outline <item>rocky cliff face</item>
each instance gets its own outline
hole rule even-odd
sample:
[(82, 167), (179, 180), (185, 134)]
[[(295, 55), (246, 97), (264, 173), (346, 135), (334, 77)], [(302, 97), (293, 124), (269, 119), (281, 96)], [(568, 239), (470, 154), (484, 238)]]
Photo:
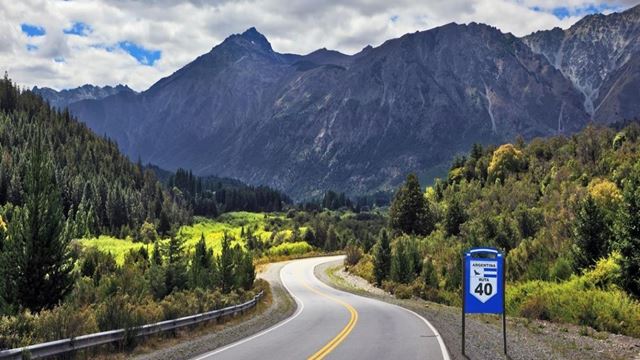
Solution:
[(410, 170), (426, 175), (449, 162), (455, 153), (466, 151), (473, 142), (492, 143), (507, 141), (520, 134), (527, 138), (573, 132), (584, 126), (594, 113), (595, 120), (612, 121), (608, 114), (624, 117), (638, 113), (638, 60), (635, 56), (637, 19), (636, 9), (622, 14), (586, 18), (565, 32), (559, 29), (533, 34), (523, 40), (488, 26), (474, 23), (467, 25), (450, 24), (427, 31), (409, 34), (351, 56), (324, 49), (305, 55), (275, 53), (266, 38), (252, 28), (241, 34), (230, 36), (224, 42), (142, 93), (123, 92), (98, 100), (84, 100), (70, 104), (70, 109), (97, 132), (114, 138), (128, 155), (168, 168), (187, 167), (199, 174), (215, 174), (280, 188), (297, 198), (312, 196), (334, 187), (354, 194), (393, 189)]
[(634, 90), (638, 95), (639, 85), (636, 73), (639, 69), (637, 65), (640, 54), (640, 5), (623, 12), (606, 15), (598, 14), (585, 17), (567, 30), (555, 29), (548, 31), (539, 31), (522, 39), (535, 52), (544, 55), (554, 67), (562, 72), (585, 97), (584, 108), (597, 122), (614, 122), (637, 116), (637, 101), (621, 101), (620, 95), (629, 94)]

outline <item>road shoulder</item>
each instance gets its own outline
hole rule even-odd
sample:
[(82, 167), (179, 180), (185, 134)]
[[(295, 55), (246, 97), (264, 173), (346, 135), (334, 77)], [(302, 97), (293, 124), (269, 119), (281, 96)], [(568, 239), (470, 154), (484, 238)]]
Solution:
[[(554, 324), (547, 322), (522, 319), (508, 319), (508, 333), (509, 357), (514, 360), (537, 359), (640, 359), (640, 340), (624, 336), (606, 333), (590, 332), (580, 327)], [(402, 306), (419, 314), (433, 324), (440, 333), (447, 346), (452, 359), (465, 359), (461, 352), (461, 316), (459, 308), (446, 306), (418, 299), (400, 300), (378, 288), (374, 287), (365, 280), (342, 270), (341, 261), (321, 264), (315, 268), (315, 275), (322, 281), (331, 286), (340, 290)], [(467, 321), (467, 343), (466, 354), (472, 359), (493, 359), (502, 358), (502, 342), (501, 323), (498, 317), (485, 315), (486, 316), (468, 316)]]

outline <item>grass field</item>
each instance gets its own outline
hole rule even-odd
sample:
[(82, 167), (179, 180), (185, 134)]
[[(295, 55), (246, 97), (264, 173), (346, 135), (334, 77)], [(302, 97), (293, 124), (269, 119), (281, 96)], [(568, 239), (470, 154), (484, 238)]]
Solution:
[[(285, 242), (270, 249), (269, 253), (275, 255), (300, 255), (312, 250), (311, 246), (299, 239), (292, 239), (292, 222), (281, 213), (265, 213), (233, 212), (224, 214), (214, 220), (210, 219), (197, 217), (192, 225), (181, 227), (178, 233), (185, 238), (185, 247), (190, 253), (202, 235), (204, 235), (207, 246), (213, 249), (215, 254), (220, 254), (222, 241), (225, 231), (234, 238), (232, 245), (239, 244), (244, 247), (244, 242), (240, 240), (241, 231), (251, 231), (263, 241), (268, 241), (276, 232), (276, 237)], [(129, 238), (123, 239), (107, 236), (99, 236), (98, 238), (80, 239), (76, 241), (83, 247), (93, 247), (105, 252), (109, 252), (114, 255), (118, 264), (122, 264), (127, 253), (132, 249), (136, 250), (147, 245), (136, 242)], [(299, 228), (299, 234), (304, 234), (305, 228)], [(153, 246), (148, 244), (150, 253)]]

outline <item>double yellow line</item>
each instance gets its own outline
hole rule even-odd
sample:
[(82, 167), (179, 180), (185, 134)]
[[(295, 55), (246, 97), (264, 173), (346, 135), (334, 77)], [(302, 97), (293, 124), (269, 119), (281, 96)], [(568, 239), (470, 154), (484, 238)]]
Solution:
[(347, 325), (329, 342), (317, 352), (309, 357), (308, 360), (319, 360), (323, 359), (332, 351), (345, 340), (352, 331), (356, 324), (358, 319), (358, 313), (351, 305), (335, 297), (322, 292), (308, 285), (304, 280), (300, 279), (301, 283), (310, 290), (343, 306), (350, 312), (350, 319)]

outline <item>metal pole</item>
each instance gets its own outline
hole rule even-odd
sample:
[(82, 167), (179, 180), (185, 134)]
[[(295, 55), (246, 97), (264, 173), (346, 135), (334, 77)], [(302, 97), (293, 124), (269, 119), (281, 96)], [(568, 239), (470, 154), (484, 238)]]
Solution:
[(462, 344), (461, 348), (463, 357), (465, 354), (465, 316), (466, 282), (465, 280), (466, 276), (466, 257), (463, 253), (462, 260), (462, 269), (463, 267), (462, 276), (462, 314), (461, 312), (462, 318)]
[(505, 260), (506, 252), (502, 257), (502, 278), (503, 312), (502, 316), (503, 330), (503, 341), (504, 351), (505, 357), (507, 354), (507, 340), (506, 317), (506, 258)]

